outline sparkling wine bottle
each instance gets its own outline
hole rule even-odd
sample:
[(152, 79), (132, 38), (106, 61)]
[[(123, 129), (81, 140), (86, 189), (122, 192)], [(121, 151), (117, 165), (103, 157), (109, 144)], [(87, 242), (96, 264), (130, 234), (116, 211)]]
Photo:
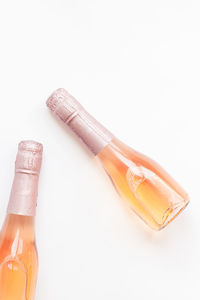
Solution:
[(33, 141), (24, 141), (19, 144), (15, 167), (15, 175), (7, 211), (7, 215), (0, 234), (0, 300), (33, 300), (36, 282), (38, 264), (37, 259), (37, 252), (35, 242), (34, 219), (36, 207), (38, 184), (40, 170), (42, 158), (42, 145)]
[(76, 99), (69, 94), (65, 89), (58, 89), (51, 95), (47, 101), (47, 106), (66, 124), (73, 130), (87, 146), (91, 150), (93, 154), (99, 158), (112, 181), (116, 189), (122, 198), (125, 198), (130, 207), (152, 228), (158, 230), (163, 228), (179, 214), (188, 203), (189, 199), (186, 193), (170, 175), (155, 162), (149, 158), (128, 147), (116, 138), (87, 112)]

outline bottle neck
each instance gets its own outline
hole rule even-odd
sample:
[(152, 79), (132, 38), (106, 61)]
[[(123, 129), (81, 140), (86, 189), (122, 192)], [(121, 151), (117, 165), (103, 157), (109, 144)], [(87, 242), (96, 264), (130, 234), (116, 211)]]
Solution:
[(102, 125), (88, 113), (84, 110), (79, 110), (81, 111), (76, 111), (76, 112), (69, 116), (65, 122), (72, 130), (82, 141), (95, 156), (106, 146), (110, 143), (113, 138), (113, 135)]
[(13, 214), (27, 216), (35, 216), (36, 210), (37, 201), (38, 185), (38, 181), (39, 177), (37, 173), (32, 172), (28, 170), (16, 170), (9, 201), (7, 212), (9, 214)]
[(18, 239), (16, 240), (18, 240), (22, 238), (26, 240), (29, 240), (34, 241), (35, 239), (35, 218), (30, 216), (25, 216), (13, 214), (7, 214), (6, 218), (3, 225), (1, 232), (1, 240), (2, 238), (6, 238), (12, 240)]

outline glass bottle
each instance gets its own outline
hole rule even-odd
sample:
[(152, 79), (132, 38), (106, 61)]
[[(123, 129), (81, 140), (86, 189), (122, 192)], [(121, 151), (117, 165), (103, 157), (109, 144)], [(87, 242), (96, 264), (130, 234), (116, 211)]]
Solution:
[(162, 229), (178, 215), (188, 203), (189, 199), (187, 194), (173, 178), (159, 165), (151, 159), (127, 146), (120, 141), (88, 113), (76, 99), (63, 89), (58, 89), (51, 95), (47, 101), (47, 105), (51, 110), (55, 114), (67, 125), (71, 128), (74, 133), (84, 142), (93, 154), (99, 158), (120, 196), (125, 199), (132, 210), (152, 228), (158, 230)]

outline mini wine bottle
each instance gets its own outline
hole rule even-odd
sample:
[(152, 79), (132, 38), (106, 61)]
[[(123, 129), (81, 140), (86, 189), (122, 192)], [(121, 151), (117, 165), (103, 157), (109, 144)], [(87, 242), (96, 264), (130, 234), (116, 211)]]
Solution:
[(81, 104), (64, 89), (58, 89), (51, 95), (47, 101), (47, 105), (64, 123), (70, 127), (75, 134), (79, 136), (82, 141), (86, 144), (93, 154), (99, 158), (121, 197), (125, 199), (132, 210), (148, 224), (152, 228), (158, 230), (162, 229), (180, 213), (188, 203), (189, 199), (187, 194), (173, 178), (162, 168), (156, 162), (125, 145), (115, 137), (104, 127), (97, 121), (83, 108)]
[(36, 208), (38, 182), (42, 158), (42, 145), (33, 141), (24, 141), (19, 144), (15, 167), (15, 175), (14, 179), (7, 211), (7, 215), (0, 234), (0, 300), (33, 300), (36, 283), (37, 272), (38, 266), (37, 253), (35, 241), (34, 220)]

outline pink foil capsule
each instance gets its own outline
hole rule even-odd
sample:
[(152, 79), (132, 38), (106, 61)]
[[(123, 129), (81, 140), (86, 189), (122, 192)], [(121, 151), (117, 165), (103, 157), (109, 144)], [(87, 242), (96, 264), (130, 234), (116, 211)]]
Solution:
[(35, 216), (38, 186), (39, 175), (42, 161), (42, 156), (43, 148), (42, 144), (32, 141), (22, 141), (18, 147), (18, 153), (16, 158), (15, 169), (15, 176), (11, 192), (10, 199), (7, 211), (9, 213), (24, 215), (29, 216)]

